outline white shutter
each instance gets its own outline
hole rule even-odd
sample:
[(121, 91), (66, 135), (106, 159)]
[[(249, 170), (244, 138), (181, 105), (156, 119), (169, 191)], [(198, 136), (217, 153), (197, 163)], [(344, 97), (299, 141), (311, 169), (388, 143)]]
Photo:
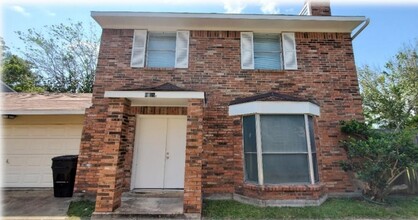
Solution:
[(296, 48), (295, 37), (294, 33), (282, 33), (283, 51), (284, 69), (295, 70), (297, 70), (297, 61)]
[(177, 31), (176, 42), (175, 64), (175, 67), (178, 68), (188, 68), (188, 61), (189, 55), (188, 57), (189, 49), (189, 31)]
[(144, 67), (145, 59), (145, 54), (147, 38), (147, 31), (145, 30), (135, 30), (134, 33), (132, 50), (131, 61), (131, 67)]
[(253, 42), (253, 33), (251, 32), (241, 32), (241, 68), (244, 69), (254, 69), (254, 61)]

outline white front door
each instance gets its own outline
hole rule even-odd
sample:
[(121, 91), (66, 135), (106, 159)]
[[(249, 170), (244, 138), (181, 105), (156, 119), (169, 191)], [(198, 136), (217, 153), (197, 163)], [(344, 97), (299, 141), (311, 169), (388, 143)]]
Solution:
[(175, 188), (184, 188), (185, 153), (186, 139), (187, 120), (186, 116), (138, 116), (137, 118), (134, 155), (132, 188), (157, 188), (164, 189)]

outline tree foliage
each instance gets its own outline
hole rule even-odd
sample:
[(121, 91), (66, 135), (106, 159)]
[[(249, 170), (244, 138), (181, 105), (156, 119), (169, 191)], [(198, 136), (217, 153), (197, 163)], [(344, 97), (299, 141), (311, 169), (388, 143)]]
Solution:
[(31, 63), (34, 71), (42, 76), (44, 86), (48, 92), (92, 92), (92, 88), (98, 55), (99, 39), (96, 34), (96, 31), (92, 25), (87, 28), (85, 28), (82, 22), (73, 22), (71, 21), (67, 24), (63, 24), (44, 26), (44, 29), (29, 29), (25, 32), (17, 31), (19, 38), (25, 43), (25, 48), (21, 50), (26, 60)]
[(406, 127), (418, 127), (418, 38), (414, 45), (407, 46), (397, 54), (393, 60), (387, 62), (384, 71), (380, 71), (372, 69), (367, 65), (359, 69), (359, 80), (366, 119), (371, 124), (375, 124), (381, 127), (399, 130)]
[(39, 87), (40, 82), (40, 78), (35, 74), (31, 71), (31, 67), (29, 63), (24, 60), (16, 55), (12, 55), (8, 50), (4, 42), (1, 38), (2, 62), (1, 77), (4, 83), (6, 83), (9, 87), (18, 92), (41, 92), (44, 90), (40, 85)]
[(367, 124), (353, 120), (346, 122), (341, 122), (341, 132), (348, 134), (348, 138), (341, 143), (347, 153), (348, 160), (341, 162), (342, 168), (347, 171), (350, 170), (356, 173), (357, 177), (365, 183), (364, 193), (374, 200), (379, 201), (383, 201), (386, 196), (391, 192), (391, 184), (409, 168), (417, 166), (418, 150), (418, 145), (413, 143), (413, 138), (418, 132), (411, 130), (393, 131), (393, 132), (371, 129)]

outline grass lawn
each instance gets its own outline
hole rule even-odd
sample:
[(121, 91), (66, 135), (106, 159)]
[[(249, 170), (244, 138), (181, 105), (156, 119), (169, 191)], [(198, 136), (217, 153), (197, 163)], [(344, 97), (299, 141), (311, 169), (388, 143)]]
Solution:
[(317, 219), (328, 218), (332, 219), (339, 218), (379, 218), (418, 219), (418, 197), (389, 198), (386, 205), (379, 205), (370, 203), (366, 201), (353, 199), (329, 199), (319, 207), (306, 207), (302, 208), (282, 207), (269, 207), (263, 208), (244, 204), (234, 201), (229, 200), (225, 201), (213, 201), (205, 200), (204, 203), (203, 216), (207, 218), (248, 219), (299, 219), (303, 218), (308, 219)]
[(72, 217), (71, 219), (73, 219), (75, 217), (79, 217), (83, 219), (91, 217), (95, 207), (95, 202), (94, 202), (87, 200), (80, 200), (82, 201), (71, 202), (67, 212), (67, 216)]

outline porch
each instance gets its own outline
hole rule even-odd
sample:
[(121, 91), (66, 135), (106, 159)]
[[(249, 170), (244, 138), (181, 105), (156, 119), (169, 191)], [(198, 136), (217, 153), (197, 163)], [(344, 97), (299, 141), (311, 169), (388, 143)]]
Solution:
[(128, 217), (129, 215), (177, 217), (192, 214), (200, 215), (202, 207), (201, 175), (202, 163), (201, 157), (203, 138), (202, 132), (204, 93), (186, 90), (167, 83), (160, 86), (132, 91), (106, 91), (104, 96), (108, 104), (104, 137), (104, 145), (101, 151), (102, 157), (100, 165), (95, 212), (95, 216), (123, 216)]

